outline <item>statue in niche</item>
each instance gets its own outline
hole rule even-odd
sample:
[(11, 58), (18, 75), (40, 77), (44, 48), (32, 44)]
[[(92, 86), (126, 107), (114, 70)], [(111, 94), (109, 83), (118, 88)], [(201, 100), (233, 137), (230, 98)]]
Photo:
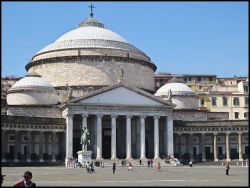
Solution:
[(172, 92), (170, 88), (168, 91), (168, 92), (167, 98), (165, 98), (171, 102), (172, 100)]
[(73, 89), (69, 86), (67, 85), (69, 84), (66, 84), (67, 88), (67, 98), (68, 100), (72, 98), (73, 98), (72, 93), (73, 93)]
[(118, 82), (121, 82), (123, 80), (124, 76), (124, 71), (121, 67), (119, 71)]

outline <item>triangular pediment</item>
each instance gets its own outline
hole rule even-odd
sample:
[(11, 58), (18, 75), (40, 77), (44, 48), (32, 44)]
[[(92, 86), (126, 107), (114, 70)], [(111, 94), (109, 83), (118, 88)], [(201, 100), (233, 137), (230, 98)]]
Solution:
[(98, 104), (119, 105), (129, 105), (136, 106), (134, 105), (143, 106), (157, 106), (161, 107), (166, 106), (171, 106), (170, 104), (155, 96), (140, 89), (128, 86), (122, 84), (118, 84), (118, 85), (109, 86), (100, 90), (98, 90), (86, 96), (77, 98), (70, 101), (68, 102), (72, 103), (93, 104)]

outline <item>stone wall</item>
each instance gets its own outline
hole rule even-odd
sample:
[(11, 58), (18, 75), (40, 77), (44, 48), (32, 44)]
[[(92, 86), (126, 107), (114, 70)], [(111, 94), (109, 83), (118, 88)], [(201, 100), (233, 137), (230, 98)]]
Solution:
[(52, 107), (32, 106), (8, 106), (7, 115), (14, 116), (20, 116), (37, 117), (43, 117), (58, 118), (62, 118), (61, 112), (59, 108), (50, 106)]
[(218, 113), (212, 113), (207, 111), (189, 110), (174, 110), (173, 113), (173, 118), (174, 120), (191, 121), (205, 121), (211, 119), (223, 120), (227, 120), (228, 118), (228, 113), (222, 113), (224, 112)]
[(80, 56), (78, 55), (84, 56), (97, 55), (102, 56), (106, 55), (108, 56), (127, 57), (138, 59), (146, 61), (150, 61), (150, 58), (144, 55), (139, 53), (126, 51), (123, 50), (113, 49), (74, 49), (68, 50), (61, 50), (44, 53), (34, 56), (32, 60), (35, 61), (43, 59), (55, 57), (72, 56)]
[(45, 92), (29, 91), (21, 91), (19, 92), (13, 93), (9, 93), (7, 96), (7, 104), (10, 105), (44, 105), (57, 104), (59, 100), (58, 96), (54, 93)]
[(172, 101), (172, 103), (176, 105), (175, 109), (198, 109), (198, 99), (196, 97), (192, 96), (173, 96)]
[(100, 61), (79, 61), (67, 62), (59, 61), (56, 63), (52, 63), (38, 64), (29, 69), (28, 72), (31, 72), (33, 68), (39, 74), (53, 86), (55, 87), (60, 86), (66, 86), (66, 84), (71, 86), (84, 85), (92, 86), (107, 85), (112, 85), (116, 83), (119, 77), (119, 72), (121, 68), (124, 70), (124, 75), (123, 79), (124, 83), (137, 87), (150, 90), (154, 90), (154, 70), (150, 67), (146, 65), (142, 65), (138, 63), (128, 62), (101, 61)]

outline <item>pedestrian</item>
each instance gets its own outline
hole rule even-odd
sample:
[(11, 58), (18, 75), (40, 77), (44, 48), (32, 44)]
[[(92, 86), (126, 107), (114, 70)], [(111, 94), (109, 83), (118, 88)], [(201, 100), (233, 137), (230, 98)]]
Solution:
[(189, 166), (192, 167), (192, 161), (190, 159)]
[(1, 186), (3, 184), (4, 178), (6, 175), (1, 174)]
[(31, 181), (32, 177), (32, 173), (30, 171), (26, 171), (23, 176), (23, 178), (18, 181), (13, 187), (36, 187), (36, 184)]
[(139, 161), (140, 165), (142, 164), (141, 158)]
[(87, 173), (91, 172), (89, 171), (90, 167), (90, 164), (88, 160), (86, 164), (86, 169)]
[(160, 173), (161, 166), (159, 161), (157, 164), (158, 173), (159, 171)]
[(128, 171), (131, 171), (132, 173), (132, 164), (133, 163), (129, 162)]
[(150, 162), (149, 158), (147, 162), (148, 166), (149, 168), (150, 166)]
[(113, 162), (113, 168), (112, 166), (113, 172), (113, 174), (115, 174), (116, 168), (116, 164), (117, 163)]
[(94, 168), (93, 161), (91, 161), (90, 166), (90, 172), (91, 174), (94, 173)]
[(152, 159), (150, 160), (151, 168), (153, 168), (153, 160)]
[(229, 175), (229, 171), (230, 167), (229, 166), (229, 162), (227, 162), (226, 165), (226, 175)]

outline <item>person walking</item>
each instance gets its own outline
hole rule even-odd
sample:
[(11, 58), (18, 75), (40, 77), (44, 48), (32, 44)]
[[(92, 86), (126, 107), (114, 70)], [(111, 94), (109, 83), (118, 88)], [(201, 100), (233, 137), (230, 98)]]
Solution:
[(147, 162), (148, 166), (149, 168), (150, 166), (150, 162), (149, 158)]
[(152, 159), (150, 160), (151, 168), (153, 168), (153, 160)]
[(3, 184), (4, 178), (6, 175), (1, 174), (1, 186)]
[(227, 162), (226, 165), (226, 175), (229, 175), (229, 171), (230, 167), (229, 166), (229, 162)]
[(113, 172), (113, 174), (115, 174), (116, 168), (116, 164), (117, 163), (113, 162), (113, 168), (112, 166)]
[(132, 164), (133, 163), (129, 162), (128, 168), (129, 169), (127, 170), (132, 172)]
[(32, 177), (32, 173), (30, 171), (26, 171), (23, 176), (23, 179), (21, 179), (12, 187), (36, 187), (36, 184), (31, 181)]
[(157, 168), (158, 172), (160, 172), (161, 166), (159, 161), (157, 164)]
[(91, 161), (90, 166), (90, 172), (91, 174), (94, 173), (94, 168), (93, 161)]
[(141, 166), (142, 164), (142, 162), (140, 158), (139, 163)]
[(91, 172), (89, 171), (90, 167), (90, 164), (88, 160), (86, 164), (86, 169), (87, 173)]

